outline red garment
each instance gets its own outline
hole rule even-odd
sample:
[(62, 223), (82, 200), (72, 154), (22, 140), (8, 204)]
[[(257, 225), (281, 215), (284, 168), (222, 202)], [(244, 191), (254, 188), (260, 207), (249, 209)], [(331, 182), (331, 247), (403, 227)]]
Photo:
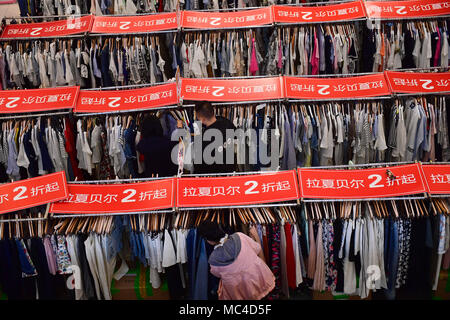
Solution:
[(297, 287), (296, 282), (296, 273), (295, 258), (293, 246), (293, 242), (291, 230), (291, 226), (289, 223), (285, 223), (284, 228), (285, 228), (286, 244), (286, 263), (287, 267), (288, 285), (290, 288), (294, 289)]
[(66, 151), (68, 154), (72, 168), (73, 173), (79, 182), (80, 181), (84, 180), (83, 174), (82, 173), (78, 166), (77, 158), (77, 154), (75, 142), (74, 129), (71, 122), (66, 118), (65, 119), (65, 133), (64, 131), (65, 139), (65, 147)]

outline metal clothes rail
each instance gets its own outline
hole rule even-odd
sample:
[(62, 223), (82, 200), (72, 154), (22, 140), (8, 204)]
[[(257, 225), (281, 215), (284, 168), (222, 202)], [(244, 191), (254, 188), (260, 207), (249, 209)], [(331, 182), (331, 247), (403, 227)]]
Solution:
[(156, 214), (162, 214), (173, 213), (176, 211), (172, 210), (158, 210), (154, 211), (130, 212), (111, 213), (93, 214), (81, 214), (83, 213), (77, 214), (53, 214), (49, 217), (52, 219), (62, 218), (66, 218), (93, 217), (117, 216), (122, 215), (135, 215)]
[(62, 112), (56, 112), (38, 113), (34, 114), (16, 115), (9, 115), (0, 117), (0, 121), (1, 120), (19, 119), (22, 118), (39, 117), (44, 116), (48, 117), (49, 116), (54, 116), (71, 114), (73, 112), (71, 111), (64, 111)]
[(231, 206), (210, 207), (200, 207), (182, 208), (178, 208), (179, 211), (190, 211), (211, 210), (230, 209), (249, 208), (258, 208), (279, 207), (290, 207), (299, 206), (299, 204), (297, 203), (278, 203), (272, 204), (274, 203), (270, 203), (268, 204), (247, 205)]
[(427, 198), (424, 196), (412, 196), (410, 197), (397, 197), (375, 198), (353, 199), (302, 199), (301, 202), (307, 203), (328, 202), (326, 203), (335, 202), (358, 202), (379, 201), (400, 200), (422, 200)]
[(145, 178), (125, 179), (118, 179), (102, 180), (98, 180), (78, 181), (70, 181), (67, 183), (74, 184), (114, 184), (130, 182), (130, 183), (137, 182), (144, 182), (161, 180), (166, 179), (174, 178), (177, 176), (171, 176), (167, 177), (159, 177)]
[(379, 166), (383, 167), (384, 166), (399, 165), (412, 164), (417, 163), (414, 161), (404, 161), (400, 162), (390, 162), (378, 163), (360, 164), (344, 165), (326, 166), (306, 167), (303, 168), (308, 169), (332, 169), (347, 168), (351, 169), (352, 168), (371, 167), (375, 166)]
[(138, 112), (163, 110), (170, 109), (175, 109), (180, 107), (177, 105), (171, 105), (173, 106), (153, 107), (144, 108), (136, 109), (125, 110), (113, 111), (102, 112), (90, 113), (74, 113), (75, 116), (78, 117), (92, 116), (99, 115), (110, 115), (127, 113)]
[(43, 217), (41, 218), (28, 218), (10, 219), (0, 219), (0, 224), (2, 223), (19, 222), (37, 221), (44, 221), (48, 219)]

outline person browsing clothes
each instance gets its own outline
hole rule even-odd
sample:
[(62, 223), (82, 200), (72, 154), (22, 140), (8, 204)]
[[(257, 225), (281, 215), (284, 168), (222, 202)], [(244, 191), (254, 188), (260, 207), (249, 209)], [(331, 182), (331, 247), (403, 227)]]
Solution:
[(241, 232), (237, 232), (230, 235), (226, 234), (216, 222), (204, 221), (198, 227), (198, 234), (204, 238), (214, 249), (209, 258), (210, 270), (212, 274), (220, 279), (218, 291), (218, 296), (219, 300), (260, 300), (266, 297), (275, 287), (275, 276), (267, 265), (258, 255), (261, 250), (261, 246), (251, 238)]
[[(214, 132), (209, 132), (214, 137), (211, 142), (206, 141), (202, 141), (202, 146), (201, 150), (204, 157), (205, 153), (205, 148), (211, 143), (218, 143), (219, 147), (214, 149), (211, 153), (214, 158), (222, 159), (221, 163), (216, 163), (208, 164), (202, 156), (201, 164), (194, 164), (194, 172), (197, 174), (220, 173), (228, 173), (236, 171), (236, 163), (234, 155), (234, 143), (233, 138), (227, 139), (227, 130), (235, 130), (235, 127), (231, 121), (223, 117), (215, 115), (215, 111), (210, 102), (204, 101), (196, 103), (195, 108), (196, 119), (202, 123), (202, 137), (208, 134), (209, 130), (218, 130), (221, 134), (220, 140), (216, 141), (217, 137), (215, 137)], [(226, 163), (226, 152), (233, 152), (233, 163)], [(201, 155), (195, 154), (194, 157), (198, 157)]]

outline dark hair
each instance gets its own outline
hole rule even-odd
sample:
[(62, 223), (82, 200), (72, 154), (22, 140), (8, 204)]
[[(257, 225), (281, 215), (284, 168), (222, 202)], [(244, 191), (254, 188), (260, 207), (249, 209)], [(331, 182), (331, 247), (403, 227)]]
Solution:
[(160, 120), (155, 116), (151, 115), (146, 117), (145, 117), (142, 124), (142, 129), (141, 133), (144, 138), (154, 136), (163, 136), (163, 129)]
[(219, 225), (215, 222), (208, 221), (204, 221), (197, 227), (197, 231), (199, 235), (207, 240), (218, 242), (225, 236), (225, 233)]
[(195, 105), (195, 112), (200, 115), (206, 118), (207, 119), (212, 119), (215, 114), (214, 109), (210, 102), (206, 101), (200, 101), (202, 102), (197, 102)]

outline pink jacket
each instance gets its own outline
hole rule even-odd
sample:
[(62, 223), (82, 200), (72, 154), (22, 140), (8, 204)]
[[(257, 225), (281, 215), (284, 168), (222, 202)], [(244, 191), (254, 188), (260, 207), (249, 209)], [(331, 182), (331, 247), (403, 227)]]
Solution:
[(211, 273), (221, 279), (218, 291), (218, 296), (220, 300), (260, 300), (272, 291), (275, 286), (275, 277), (269, 268), (262, 259), (257, 256), (261, 249), (260, 245), (249, 237), (242, 233), (237, 233), (241, 241), (241, 249), (235, 261), (227, 266), (215, 266), (211, 265)]

